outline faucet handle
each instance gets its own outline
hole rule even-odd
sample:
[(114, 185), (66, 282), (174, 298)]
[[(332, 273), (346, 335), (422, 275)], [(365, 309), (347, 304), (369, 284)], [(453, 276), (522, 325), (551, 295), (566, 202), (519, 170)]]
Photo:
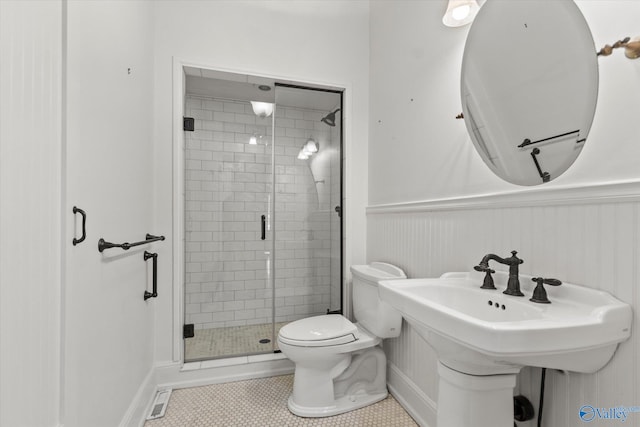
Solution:
[[(490, 268), (487, 268), (483, 270), (486, 273), (483, 282), (483, 286), (482, 284), (481, 289), (490, 289), (494, 290), (497, 289), (494, 284), (494, 281), (492, 276), (490, 275), (496, 271)], [(475, 267), (477, 271), (481, 271), (479, 270)]]
[(563, 283), (560, 280), (551, 278), (545, 278), (544, 280), (543, 278), (543, 283), (546, 284), (554, 286), (559, 286)]
[(537, 283), (537, 285), (533, 292), (532, 298), (529, 300), (536, 303), (544, 303), (548, 304), (551, 303), (547, 297), (546, 291), (543, 285), (545, 284), (553, 286), (559, 286), (563, 283), (558, 279), (548, 278), (536, 277), (531, 280)]

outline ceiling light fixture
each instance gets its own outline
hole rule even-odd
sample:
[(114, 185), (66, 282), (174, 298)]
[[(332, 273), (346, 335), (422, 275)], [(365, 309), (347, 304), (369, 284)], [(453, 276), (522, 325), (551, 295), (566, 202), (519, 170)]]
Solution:
[(274, 104), (265, 102), (250, 101), (254, 112), (258, 116), (263, 118), (270, 116), (273, 112)]
[(466, 25), (472, 22), (476, 15), (479, 9), (479, 6), (476, 0), (449, 0), (447, 9), (442, 19), (443, 24), (449, 27), (458, 27)]
[(621, 40), (619, 40), (612, 45), (606, 45), (596, 54), (599, 56), (607, 56), (611, 55), (614, 49), (621, 48), (625, 48), (625, 56), (630, 59), (635, 59), (640, 58), (640, 36), (632, 38), (628, 37)]

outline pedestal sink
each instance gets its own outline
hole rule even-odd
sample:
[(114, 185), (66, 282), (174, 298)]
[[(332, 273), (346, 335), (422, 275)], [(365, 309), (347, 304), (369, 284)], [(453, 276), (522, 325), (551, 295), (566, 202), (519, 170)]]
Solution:
[(619, 343), (629, 338), (631, 332), (632, 308), (605, 292), (577, 285), (565, 283), (547, 290), (551, 304), (539, 304), (529, 301), (534, 288), (531, 276), (520, 275), (521, 288), (526, 297), (503, 295), (508, 276), (505, 272), (495, 272), (494, 277), (497, 290), (480, 289), (485, 274), (473, 271), (466, 273), (447, 273), (437, 279), (411, 279), (384, 281), (380, 283), (379, 291), (382, 299), (400, 311), (405, 319), (435, 350), (439, 359), (438, 427), (513, 427), (512, 398), (516, 375), (523, 366), (533, 366), (588, 373), (592, 373), (602, 368), (612, 357)]

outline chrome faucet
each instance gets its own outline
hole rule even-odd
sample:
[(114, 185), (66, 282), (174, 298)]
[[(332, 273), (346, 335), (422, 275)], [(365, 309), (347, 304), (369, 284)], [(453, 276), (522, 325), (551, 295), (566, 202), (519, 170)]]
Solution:
[(503, 258), (493, 254), (488, 254), (484, 256), (478, 266), (473, 267), (476, 271), (485, 272), (487, 273), (487, 277), (485, 277), (485, 282), (482, 288), (489, 289), (496, 289), (493, 286), (493, 281), (490, 275), (494, 271), (490, 269), (489, 264), (488, 264), (490, 260), (494, 260), (502, 264), (509, 266), (509, 276), (506, 290), (502, 293), (509, 295), (516, 296), (525, 296), (520, 290), (519, 275), (519, 265), (523, 263), (524, 261), (516, 256), (517, 252), (515, 251), (511, 251), (512, 256), (507, 258)]

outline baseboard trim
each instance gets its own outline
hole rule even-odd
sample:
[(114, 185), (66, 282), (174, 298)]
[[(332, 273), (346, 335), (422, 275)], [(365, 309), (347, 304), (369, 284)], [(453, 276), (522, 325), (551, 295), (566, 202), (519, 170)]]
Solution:
[(394, 364), (389, 362), (388, 365), (387, 385), (391, 394), (421, 427), (436, 427), (437, 411), (436, 403), (423, 392), (413, 381), (397, 368)]
[(157, 388), (155, 377), (155, 369), (151, 368), (139, 388), (122, 420), (119, 425), (119, 427), (143, 427), (148, 412), (154, 399)]
[(267, 377), (290, 374), (294, 372), (294, 364), (288, 359), (263, 361), (212, 367), (202, 367), (198, 369), (184, 369), (181, 363), (170, 364), (156, 367), (157, 388), (170, 388), (175, 389), (193, 387)]

